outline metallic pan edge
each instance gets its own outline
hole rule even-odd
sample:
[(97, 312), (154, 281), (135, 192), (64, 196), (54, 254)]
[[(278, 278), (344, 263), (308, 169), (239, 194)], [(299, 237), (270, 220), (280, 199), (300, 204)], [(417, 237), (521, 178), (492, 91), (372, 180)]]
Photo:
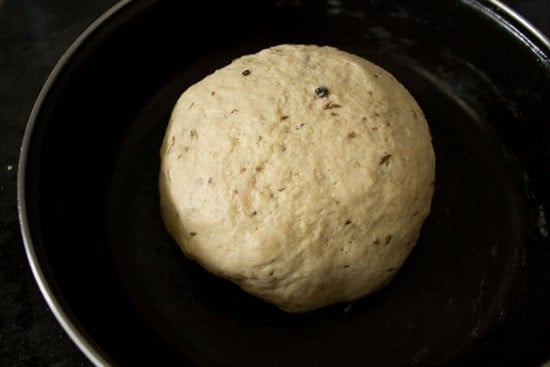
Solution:
[[(480, 9), (485, 11), (493, 18), (519, 39), (524, 44), (536, 54), (542, 61), (546, 63), (550, 62), (550, 39), (527, 20), (499, 0), (486, 0), (487, 4), (476, 4)], [(478, 2), (484, 2), (478, 0)]]
[(29, 227), (25, 193), (27, 157), (32, 134), (40, 111), (54, 82), (79, 48), (92, 33), (128, 4), (132, 0), (123, 0), (111, 7), (91, 24), (86, 29), (71, 45), (61, 57), (52, 70), (43, 86), (33, 107), (23, 136), (18, 167), (17, 192), (18, 207), (20, 227), (27, 257), (34, 277), (42, 295), (58, 322), (84, 355), (96, 366), (100, 367), (114, 365), (110, 360), (85, 336), (74, 323), (55, 297), (48, 283), (39, 260), (36, 254)]

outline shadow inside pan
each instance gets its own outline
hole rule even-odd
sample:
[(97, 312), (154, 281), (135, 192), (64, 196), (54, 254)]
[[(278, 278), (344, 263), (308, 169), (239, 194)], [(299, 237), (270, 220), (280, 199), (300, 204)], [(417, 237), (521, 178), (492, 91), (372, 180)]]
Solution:
[[(549, 154), (541, 139), (549, 133), (543, 122), (550, 89), (548, 66), (531, 50), (477, 8), (457, 2), (451, 10), (434, 2), (429, 8), (398, 3), (284, 2), (229, 7), (209, 13), (174, 2), (144, 2), (128, 6), (113, 23), (96, 34), (66, 69), (50, 95), (33, 136), (35, 143), (30, 147), (27, 190), (33, 210), (29, 220), (41, 259), (48, 267), (50, 280), (80, 329), (111, 359), (120, 364), (183, 363), (226, 366), (380, 365), (389, 366), (476, 363), (540, 362), (544, 356), (544, 333), (550, 325), (546, 318), (533, 328), (525, 326), (534, 321), (526, 313), (544, 310), (550, 301), (539, 289), (548, 282), (548, 234), (543, 209), (548, 167), (538, 165), (537, 154)], [(242, 292), (237, 286), (211, 275), (185, 257), (165, 231), (159, 215), (158, 180), (160, 145), (174, 102), (188, 86), (237, 57), (281, 42), (329, 44), (365, 57), (391, 71), (415, 97), (425, 113), (431, 129), (437, 158), (436, 187), (431, 215), (425, 223), (418, 244), (400, 272), (386, 288), (357, 302), (339, 304), (301, 315), (291, 315)], [(217, 28), (216, 37), (197, 39), (193, 27)], [(521, 67), (530, 74), (519, 76), (508, 73)]]

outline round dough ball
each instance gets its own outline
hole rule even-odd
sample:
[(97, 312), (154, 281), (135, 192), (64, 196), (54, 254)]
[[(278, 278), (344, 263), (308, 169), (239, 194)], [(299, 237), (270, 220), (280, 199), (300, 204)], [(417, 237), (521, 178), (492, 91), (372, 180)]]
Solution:
[(392, 75), (367, 60), (335, 48), (309, 45), (280, 45), (237, 59), (187, 89), (180, 97), (172, 113), (161, 151), (160, 188), (162, 215), (167, 229), (186, 255), (214, 274), (232, 281), (248, 292), (289, 312), (303, 312), (341, 301), (350, 301), (369, 294), (389, 282), (415, 245), (422, 223), (429, 213), (433, 191), (435, 160), (429, 128), (421, 110), (411, 95)]

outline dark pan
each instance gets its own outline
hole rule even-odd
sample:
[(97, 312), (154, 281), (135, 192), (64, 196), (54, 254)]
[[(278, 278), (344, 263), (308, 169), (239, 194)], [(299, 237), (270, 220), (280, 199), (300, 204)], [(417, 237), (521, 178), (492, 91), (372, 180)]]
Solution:
[[(121, 3), (98, 20), (71, 48), (52, 73), (33, 110), (22, 149), (19, 193), (21, 221), (29, 258), (37, 281), (57, 318), (85, 354), (97, 365), (301, 366), (540, 365), (550, 356), (550, 241), (546, 216), (550, 206), (550, 47), (547, 40), (495, 1), (273, 1), (191, 2), (146, 0)], [(289, 315), (242, 292), (238, 287), (212, 276), (185, 258), (163, 228), (159, 215), (157, 184), (160, 144), (172, 105), (186, 87), (240, 55), (281, 43), (329, 44), (371, 59), (393, 73), (414, 95), (425, 112), (432, 131), (437, 158), (436, 187), (432, 213), (425, 224), (417, 247), (392, 283), (380, 292), (352, 303), (340, 304), (302, 315)]]

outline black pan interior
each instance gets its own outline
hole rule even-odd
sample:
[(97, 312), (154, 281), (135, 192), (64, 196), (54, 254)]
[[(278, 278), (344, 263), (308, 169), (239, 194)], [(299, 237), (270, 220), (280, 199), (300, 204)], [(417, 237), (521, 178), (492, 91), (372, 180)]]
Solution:
[[(537, 365), (550, 355), (550, 299), (550, 245), (545, 210), (550, 207), (550, 129), (548, 119), (550, 100), (549, 49), (535, 38), (532, 42), (496, 19), (503, 14), (488, 1), (484, 6), (467, 1), (279, 1), (218, 3), (206, 1), (135, 1), (123, 7), (82, 42), (50, 87), (35, 122), (28, 153), (25, 193), (32, 240), (47, 281), (79, 330), (96, 344), (97, 351), (114, 363), (122, 365), (280, 366), (337, 365), (413, 366), (418, 365)], [(185, 258), (163, 228), (159, 215), (157, 184), (160, 145), (173, 103), (185, 88), (238, 56), (280, 43), (311, 43), (332, 45), (370, 59), (393, 73), (413, 94), (425, 112), (432, 131), (437, 160), (436, 187), (432, 211), (423, 228), (419, 242), (403, 269), (388, 287), (367, 298), (301, 315), (289, 315), (242, 292), (239, 288), (209, 274)]]

